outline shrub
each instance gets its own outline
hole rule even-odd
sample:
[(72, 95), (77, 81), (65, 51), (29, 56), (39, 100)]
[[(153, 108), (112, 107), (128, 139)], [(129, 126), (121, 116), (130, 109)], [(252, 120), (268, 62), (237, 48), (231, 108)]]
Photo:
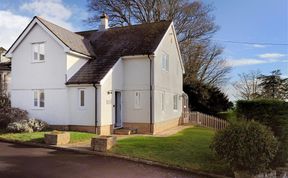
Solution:
[(16, 133), (21, 132), (33, 132), (33, 130), (29, 125), (27, 120), (20, 120), (20, 121), (9, 123), (7, 127), (7, 131), (10, 132)]
[(248, 120), (254, 120), (259, 122), (271, 128), (274, 134), (277, 138), (280, 143), (278, 152), (273, 163), (275, 167), (284, 165), (288, 159), (288, 103), (283, 101), (275, 100), (254, 100), (250, 101), (238, 101), (236, 106), (236, 110), (238, 118)]
[(271, 162), (274, 158), (276, 154), (278, 145), (276, 139), (271, 131), (265, 126), (257, 122), (253, 121), (247, 122), (238, 122), (231, 124), (226, 128), (216, 133), (216, 134), (211, 145), (211, 147), (216, 153), (219, 157), (225, 161), (230, 164), (231, 168), (235, 171), (243, 171), (247, 172), (251, 174), (257, 174), (261, 172), (265, 172), (269, 167)]
[(43, 131), (48, 129), (48, 124), (45, 122), (38, 119), (32, 118), (30, 119), (26, 120), (21, 120), (14, 122), (8, 124), (7, 129), (8, 132), (18, 133), (19, 132), (28, 132), (39, 131)]
[(44, 131), (48, 129), (48, 124), (44, 121), (38, 119), (32, 118), (31, 117), (28, 121), (29, 128), (30, 126), (33, 130), (34, 131)]
[(22, 120), (28, 119), (28, 115), (27, 111), (22, 110), (18, 108), (6, 107), (0, 109), (0, 128), (5, 130), (9, 123), (10, 123)]

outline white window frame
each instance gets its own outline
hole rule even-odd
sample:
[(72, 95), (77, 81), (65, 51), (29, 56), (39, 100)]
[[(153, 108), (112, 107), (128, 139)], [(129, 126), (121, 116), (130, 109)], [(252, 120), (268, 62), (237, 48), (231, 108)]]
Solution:
[(169, 71), (169, 55), (167, 53), (163, 52), (161, 62), (161, 66), (162, 70), (167, 71)]
[(135, 91), (134, 96), (134, 108), (137, 109), (141, 109), (141, 92), (139, 91)]
[[(32, 62), (34, 63), (45, 62), (46, 58), (45, 51), (45, 42), (39, 42), (35, 43), (32, 43)], [(42, 60), (40, 60), (40, 46), (43, 45), (43, 53), (44, 59)], [(34, 51), (36, 44), (37, 46), (37, 59), (34, 58)]]
[[(45, 101), (45, 93), (44, 89), (37, 89), (33, 90), (33, 105), (32, 105), (34, 109), (44, 109), (46, 104)], [(41, 105), (41, 93), (43, 93), (43, 101), (44, 105), (43, 106), (39, 106)], [(36, 100), (36, 104), (35, 102)]]
[(165, 94), (163, 91), (161, 94), (161, 109), (164, 113), (165, 109)]
[[(85, 109), (86, 107), (86, 89), (84, 88), (79, 88), (78, 91), (78, 107), (81, 109)], [(82, 97), (81, 93), (84, 92), (83, 104), (85, 105), (82, 105), (82, 98), (80, 97)]]
[(178, 95), (174, 95), (173, 98), (173, 109), (174, 111), (178, 111), (178, 106), (179, 108), (178, 104), (179, 106), (178, 101)]

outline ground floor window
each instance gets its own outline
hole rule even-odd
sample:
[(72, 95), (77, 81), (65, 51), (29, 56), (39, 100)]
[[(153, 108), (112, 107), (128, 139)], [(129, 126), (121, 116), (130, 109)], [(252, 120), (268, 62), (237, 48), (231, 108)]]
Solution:
[(33, 91), (34, 95), (34, 101), (33, 106), (36, 108), (44, 108), (45, 106), (45, 97), (44, 90), (35, 90)]
[(178, 95), (174, 95), (173, 98), (173, 108), (174, 110), (178, 110)]
[(85, 89), (79, 89), (79, 106), (80, 108), (84, 108), (85, 106)]

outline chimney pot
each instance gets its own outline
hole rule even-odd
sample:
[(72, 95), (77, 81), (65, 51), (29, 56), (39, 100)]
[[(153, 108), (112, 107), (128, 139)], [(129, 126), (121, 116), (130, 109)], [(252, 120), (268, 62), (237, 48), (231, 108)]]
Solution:
[(110, 27), (108, 25), (109, 21), (108, 20), (109, 18), (107, 14), (103, 13), (100, 17), (101, 21), (99, 27), (99, 31), (103, 31), (108, 29)]

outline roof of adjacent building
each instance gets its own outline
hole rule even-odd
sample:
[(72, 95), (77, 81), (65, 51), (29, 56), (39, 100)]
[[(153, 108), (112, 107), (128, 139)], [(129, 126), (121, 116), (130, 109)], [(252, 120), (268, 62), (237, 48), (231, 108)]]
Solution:
[(1, 62), (0, 65), (0, 71), (11, 71), (11, 62)]
[(0, 47), (0, 54), (7, 51), (6, 50), (6, 49), (2, 47)]

